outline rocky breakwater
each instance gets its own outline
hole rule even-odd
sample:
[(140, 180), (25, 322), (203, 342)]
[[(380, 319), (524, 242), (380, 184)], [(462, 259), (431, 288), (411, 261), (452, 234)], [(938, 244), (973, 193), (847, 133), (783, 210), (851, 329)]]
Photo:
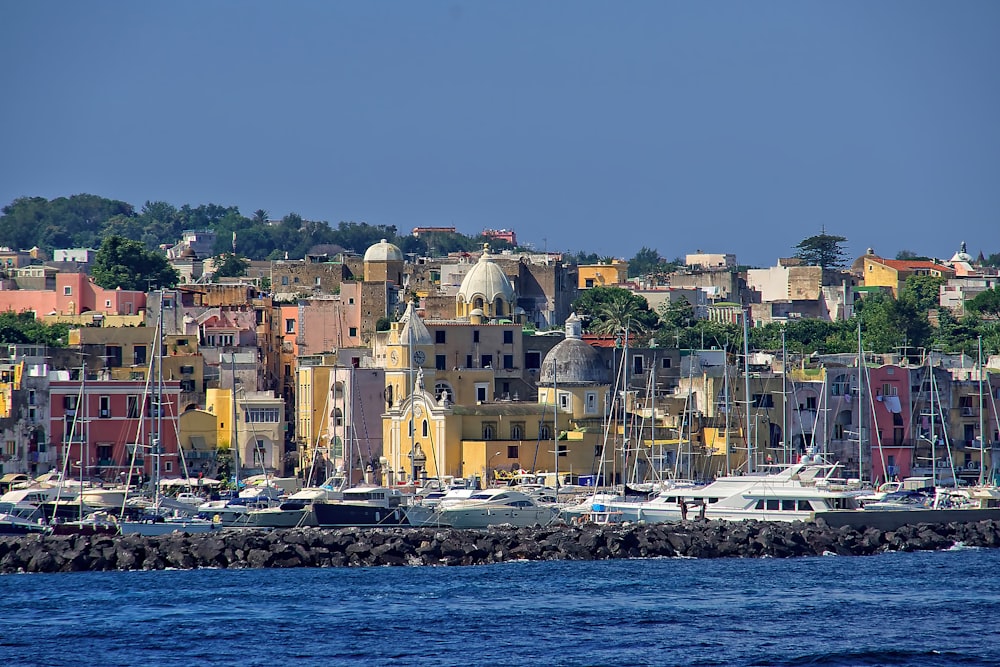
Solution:
[(814, 523), (723, 522), (699, 520), (670, 524), (607, 526), (591, 525), (533, 528), (495, 527), (487, 531), (425, 528), (398, 528), (378, 530), (304, 528), (272, 531), (227, 529), (205, 534), (176, 533), (159, 536), (34, 536), (0, 538), (0, 573), (159, 569), (372, 566), (403, 565), (475, 565), (517, 560), (594, 560), (620, 558), (676, 557), (716, 558), (729, 557), (793, 557), (828, 554), (867, 555), (890, 551), (942, 550), (958, 543), (979, 547), (1000, 547), (1000, 522), (907, 525), (894, 531), (830, 527)]

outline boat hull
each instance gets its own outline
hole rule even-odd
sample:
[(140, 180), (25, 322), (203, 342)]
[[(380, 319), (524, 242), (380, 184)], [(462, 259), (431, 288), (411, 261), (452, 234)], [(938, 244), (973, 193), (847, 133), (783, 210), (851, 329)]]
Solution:
[(516, 527), (531, 527), (537, 525), (545, 526), (551, 522), (554, 516), (554, 512), (546, 508), (526, 508), (506, 507), (479, 508), (445, 509), (435, 513), (431, 518), (426, 521), (426, 525), (438, 525), (466, 529), (481, 529), (496, 525), (512, 525)]
[(380, 506), (344, 503), (313, 503), (313, 511), (316, 521), (316, 525), (323, 527), (379, 527), (409, 524), (404, 508), (400, 507), (391, 508)]
[(828, 526), (836, 528), (846, 526), (857, 528), (873, 528), (884, 531), (894, 530), (906, 525), (925, 523), (933, 524), (978, 522), (988, 520), (1000, 520), (1000, 508), (987, 508), (983, 509), (925, 509), (894, 511), (864, 510), (834, 510), (815, 513), (814, 519), (825, 521)]

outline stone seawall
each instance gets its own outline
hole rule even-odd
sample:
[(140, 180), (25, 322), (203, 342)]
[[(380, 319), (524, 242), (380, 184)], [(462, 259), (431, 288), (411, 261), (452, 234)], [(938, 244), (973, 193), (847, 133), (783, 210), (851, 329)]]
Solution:
[(814, 523), (725, 522), (705, 520), (666, 524), (611, 526), (583, 525), (525, 529), (498, 527), (480, 531), (435, 528), (349, 529), (300, 528), (274, 531), (230, 529), (201, 534), (176, 533), (160, 536), (7, 536), (0, 538), (0, 573), (160, 569), (371, 566), (406, 565), (475, 565), (517, 560), (597, 560), (617, 558), (678, 557), (713, 558), (736, 557), (796, 557), (831, 553), (839, 555), (868, 555), (890, 551), (940, 550), (959, 543), (975, 547), (1000, 547), (1000, 521), (909, 525), (893, 531), (831, 527)]

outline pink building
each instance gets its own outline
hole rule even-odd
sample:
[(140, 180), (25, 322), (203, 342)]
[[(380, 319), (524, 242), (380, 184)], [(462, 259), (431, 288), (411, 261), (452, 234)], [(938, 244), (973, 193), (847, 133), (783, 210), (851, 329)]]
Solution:
[[(82, 461), (86, 476), (111, 481), (121, 481), (123, 473), (128, 473), (136, 443), (140, 445), (136, 454), (134, 474), (152, 475), (154, 468), (154, 458), (149, 456), (152, 430), (156, 425), (154, 397), (144, 394), (147, 384), (143, 381), (112, 381), (87, 379), (81, 396), (81, 382), (77, 380), (58, 380), (50, 382), (50, 448), (55, 454), (53, 467), (61, 470), (66, 459), (70, 464), (69, 476), (76, 477)], [(183, 476), (178, 448), (178, 405), (180, 393), (180, 381), (165, 382), (162, 394), (163, 415), (162, 419), (160, 476)]]
[(909, 369), (893, 365), (867, 368), (869, 380), (863, 400), (866, 414), (864, 423), (866, 440), (866, 473), (874, 480), (886, 480), (910, 476), (914, 463), (914, 445), (911, 430), (912, 419), (911, 374)]
[(88, 275), (76, 273), (59, 273), (55, 275), (56, 285), (55, 290), (0, 290), (0, 312), (7, 311), (20, 312), (33, 311), (40, 320), (49, 314), (64, 315), (76, 315), (88, 312), (97, 312), (109, 315), (134, 315), (145, 309), (147, 296), (144, 292), (117, 289), (111, 290), (96, 286)]

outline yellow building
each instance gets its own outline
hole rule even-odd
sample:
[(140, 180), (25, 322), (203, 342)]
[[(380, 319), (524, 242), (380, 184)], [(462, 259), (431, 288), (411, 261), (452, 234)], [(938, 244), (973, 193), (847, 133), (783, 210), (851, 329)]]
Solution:
[(285, 474), (285, 448), (284, 443), (285, 421), (283, 400), (266, 391), (237, 391), (235, 410), (233, 404), (233, 393), (231, 389), (209, 388), (206, 395), (206, 410), (215, 415), (217, 420), (217, 440), (219, 449), (232, 450), (232, 443), (236, 441), (241, 477), (263, 472)]
[(401, 321), (394, 324), (388, 340), (389, 366), (386, 372), (387, 410), (383, 416), (384, 448), (382, 467), (385, 483), (393, 484), (428, 477), (449, 476), (494, 479), (500, 471), (522, 470), (563, 472), (575, 476), (597, 472), (603, 421), (608, 397), (607, 371), (597, 351), (580, 339), (580, 322), (573, 316), (567, 323), (567, 339), (551, 350), (542, 365), (538, 402), (495, 400), (495, 369), (489, 368), (438, 370), (419, 353), (434, 342), (411, 304)]
[(929, 261), (907, 260), (889, 260), (875, 255), (873, 250), (869, 249), (867, 254), (855, 261), (852, 267), (853, 273), (862, 275), (865, 287), (885, 287), (890, 289), (894, 297), (898, 298), (900, 290), (910, 276), (931, 276), (945, 278), (953, 278), (955, 273), (952, 268)]
[(600, 263), (592, 265), (579, 265), (578, 270), (578, 289), (588, 289), (593, 287), (621, 285), (627, 281), (628, 273), (628, 262), (620, 260), (613, 260), (608, 263)]

